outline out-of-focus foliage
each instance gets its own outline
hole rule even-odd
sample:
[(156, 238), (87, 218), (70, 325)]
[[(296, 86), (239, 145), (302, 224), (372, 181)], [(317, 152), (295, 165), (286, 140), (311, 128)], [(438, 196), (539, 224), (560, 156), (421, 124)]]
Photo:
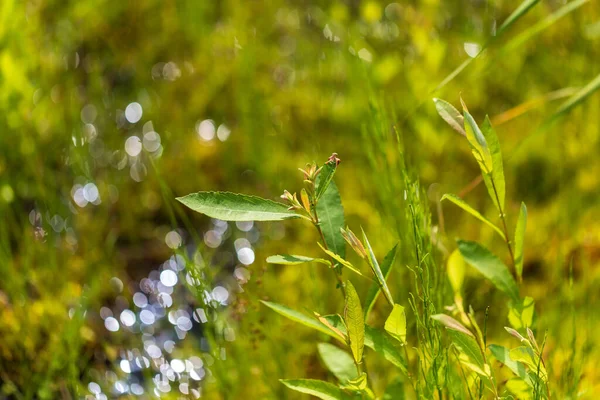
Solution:
[[(223, 243), (230, 251), (212, 249), (214, 225), (176, 205), (174, 197), (201, 190), (228, 190), (271, 198), (297, 182), (297, 167), (337, 152), (343, 162), (335, 175), (349, 225), (364, 226), (376, 253), (383, 255), (401, 238), (404, 220), (395, 206), (405, 191), (398, 169), (393, 124), (403, 138), (405, 158), (427, 191), (437, 233), (452, 238), (459, 234), (497, 247), (501, 242), (494, 232), (452, 205), (438, 204), (442, 193), (458, 193), (490, 219), (498, 214), (486, 198), (485, 185), (474, 182), (479, 172), (464, 141), (438, 118), (431, 97), (443, 97), (456, 104), (460, 93), (478, 120), (488, 112), (502, 145), (506, 183), (506, 208), (514, 231), (521, 199), (527, 204), (528, 217), (523, 277), (540, 310), (539, 329), (548, 331), (548, 372), (558, 398), (590, 397), (600, 389), (597, 304), (600, 250), (600, 94), (593, 94), (548, 123), (561, 104), (600, 74), (600, 8), (596, 0), (575, 2), (566, 14), (563, 1), (541, 1), (493, 41), (492, 37), (517, 5), (507, 1), (282, 1), (30, 1), (2, 0), (0, 12), (0, 398), (74, 398), (93, 394), (95, 381), (109, 397), (117, 394), (114, 384), (127, 376), (118, 362), (144, 350), (139, 329), (109, 332), (101, 306), (117, 312), (131, 307), (140, 280), (173, 256), (179, 234), (184, 245), (176, 251), (192, 258), (192, 247), (203, 240), (204, 276), (212, 287), (218, 283), (230, 289), (229, 307), (222, 307), (212, 348), (201, 338), (201, 330), (183, 340), (175, 355), (181, 359), (207, 354), (217, 348), (218, 359), (202, 357), (211, 372), (201, 383), (204, 398), (285, 398), (291, 396), (278, 377), (328, 377), (316, 351), (314, 334), (266, 312), (259, 299), (333, 312), (339, 300), (332, 296), (330, 276), (313, 268), (266, 265), (264, 258), (285, 248), (298, 254), (317, 239), (308, 229), (298, 229), (289, 222), (254, 224), (253, 262), (235, 254), (233, 240), (251, 235), (233, 225)], [(465, 277), (466, 299), (478, 311), (490, 306), (490, 324), (506, 316), (485, 287)], [(407, 245), (403, 244), (390, 284), (407, 299)], [(487, 43), (486, 50), (436, 93), (431, 90)], [(138, 380), (152, 394), (154, 374), (141, 371)], [(377, 370), (376, 391), (394, 378)], [(202, 302), (190, 291), (181, 292), (181, 304)], [(166, 397), (185, 391), (174, 383)], [(374, 321), (386, 320), (376, 307), (372, 313)], [(135, 396), (138, 389), (130, 386), (122, 396)], [(356, 286), (362, 297), (368, 286)]]

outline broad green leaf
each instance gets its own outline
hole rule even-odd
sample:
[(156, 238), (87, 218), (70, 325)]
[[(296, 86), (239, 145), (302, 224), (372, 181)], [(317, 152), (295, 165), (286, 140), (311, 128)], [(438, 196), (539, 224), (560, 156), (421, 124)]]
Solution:
[(443, 100), (438, 98), (433, 98), (438, 114), (456, 131), (466, 137), (466, 133), (464, 127), (464, 118), (462, 114), (453, 106), (449, 103)]
[(346, 290), (346, 294), (344, 314), (344, 318), (348, 331), (348, 337), (353, 356), (356, 363), (360, 363), (363, 355), (365, 330), (364, 316), (362, 310), (360, 299), (354, 287), (350, 281), (347, 281), (345, 286)]
[(499, 28), (496, 35), (499, 36), (514, 23), (520, 18), (524, 15), (534, 6), (540, 1), (538, 0), (524, 0), (513, 12), (502, 24)]
[(317, 178), (315, 194), (317, 201), (321, 198), (326, 191), (333, 179), (337, 166), (336, 161), (329, 161), (324, 164)]
[(357, 274), (368, 279), (365, 275), (364, 275), (354, 266), (349, 262), (341, 257), (337, 254), (324, 248), (320, 243), (317, 243), (322, 250), (328, 255), (345, 267)]
[(447, 264), (447, 272), (450, 283), (453, 289), (454, 293), (460, 295), (464, 279), (465, 271), (466, 269), (464, 260), (458, 249), (455, 249), (451, 254), (448, 259)]
[(328, 343), (319, 343), (317, 347), (320, 357), (327, 368), (341, 383), (345, 383), (358, 377), (357, 371), (352, 356), (343, 350), (336, 346)]
[(510, 350), (505, 347), (498, 345), (493, 344), (488, 346), (489, 349), (493, 356), (500, 362), (505, 365), (517, 376), (527, 383), (529, 386), (534, 387), (535, 383), (530, 374), (528, 374), (527, 370), (524, 364), (520, 362), (513, 360), (510, 356)]
[(287, 205), (255, 196), (231, 193), (229, 192), (199, 192), (176, 198), (178, 201), (195, 211), (206, 215), (212, 218), (228, 221), (276, 221), (300, 217), (293, 211), (288, 209)]
[[(539, 358), (536, 356), (531, 348), (527, 346), (521, 346), (510, 350), (509, 354), (511, 359), (524, 364), (529, 368), (530, 372), (534, 374), (544, 381), (546, 380), (547, 374), (545, 368), (541, 364)], [(539, 369), (539, 375), (538, 372), (538, 367)]]
[[(382, 355), (390, 362), (401, 369), (405, 373), (407, 373), (407, 363), (399, 349), (396, 345), (396, 341), (383, 331), (365, 324), (365, 334), (364, 345), (372, 349), (377, 353)], [(323, 317), (328, 320), (330, 324), (334, 326), (345, 334), (347, 333), (346, 327), (339, 315), (328, 315)]]
[(321, 198), (317, 203), (316, 211), (318, 212), (319, 224), (324, 236), (326, 244), (329, 250), (345, 259), (345, 241), (341, 234), (340, 229), (344, 227), (344, 212), (339, 193), (335, 182), (331, 181)]
[(518, 219), (515, 232), (514, 247), (515, 267), (518, 278), (521, 279), (522, 275), (524, 259), (524, 244), (526, 228), (527, 220), (527, 209), (524, 203), (522, 201)]
[(509, 311), (508, 318), (511, 325), (514, 329), (524, 329), (533, 326), (533, 322), (535, 310), (535, 303), (532, 297), (525, 297), (521, 302), (513, 304)]
[(335, 338), (340, 339), (337, 335), (327, 327), (315, 319), (295, 310), (285, 306), (275, 303), (261, 300), (261, 304), (262, 303), (276, 312), (282, 315), (291, 320), (302, 324), (306, 326), (319, 331)]
[(521, 379), (513, 378), (506, 381), (505, 386), (511, 394), (512, 393), (518, 400), (534, 400), (533, 390), (528, 384)]
[(462, 364), (466, 366), (473, 371), (482, 376), (489, 378), (491, 374), (490, 368), (485, 362), (482, 352), (475, 338), (471, 335), (467, 335), (461, 331), (450, 329), (448, 329), (448, 333), (453, 343), (462, 355), (459, 358)]
[(386, 320), (384, 328), (391, 336), (398, 340), (403, 344), (406, 344), (406, 317), (404, 307), (395, 303), (392, 311)]
[(499, 141), (496, 133), (492, 126), (488, 116), (486, 115), (484, 122), (482, 126), (482, 131), (488, 145), (491, 156), (492, 168), (491, 173), (486, 177), (494, 181), (492, 182), (485, 182), (490, 196), (495, 204), (497, 205), (499, 211), (504, 210), (505, 198), (505, 181), (502, 156)]
[(281, 379), (280, 381), (289, 388), (296, 391), (314, 396), (320, 399), (327, 400), (343, 400), (350, 399), (351, 397), (334, 384), (320, 380), (306, 379)]
[[(365, 301), (365, 320), (367, 319), (369, 314), (373, 307), (381, 291), (380, 285), (375, 281), (370, 287), (367, 293)], [(390, 273), (396, 257), (398, 243), (387, 253), (381, 265), (381, 271), (385, 281), (387, 282), (387, 279)]]
[(492, 170), (492, 161), (491, 154), (484, 136), (482, 132), (472, 116), (470, 115), (468, 111), (464, 110), (465, 128), (467, 139), (475, 159), (478, 163), (483, 174), (489, 174)]
[(486, 224), (496, 231), (505, 241), (505, 235), (502, 230), (476, 210), (473, 208), (463, 200), (457, 196), (453, 194), (444, 194), (440, 201), (447, 200), (453, 203), (462, 209)]
[(372, 248), (365, 233), (361, 228), (364, 243), (365, 243), (368, 254), (369, 259), (369, 263), (376, 278), (376, 279), (380, 286), (382, 291), (390, 304), (394, 304), (394, 301), (388, 287), (386, 280), (384, 276), (377, 260), (375, 256)]
[(519, 290), (513, 277), (504, 263), (488, 250), (477, 242), (458, 240), (458, 247), (461, 254), (466, 262), (476, 269), (495, 285), (499, 289), (509, 296), (513, 303), (519, 303), (520, 299)]
[(471, 332), (458, 321), (451, 317), (445, 314), (436, 314), (431, 316), (431, 318), (437, 321), (443, 325), (448, 329), (457, 331), (469, 336), (475, 337), (472, 332)]
[(332, 264), (328, 261), (321, 258), (315, 258), (299, 255), (272, 255), (274, 256), (269, 256), (266, 260), (267, 263), (284, 265), (295, 265), (312, 262), (316, 262), (328, 265)]

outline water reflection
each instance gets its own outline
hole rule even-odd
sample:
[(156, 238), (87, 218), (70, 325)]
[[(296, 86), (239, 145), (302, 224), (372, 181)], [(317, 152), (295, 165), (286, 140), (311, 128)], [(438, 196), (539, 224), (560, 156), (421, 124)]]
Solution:
[[(224, 347), (211, 348), (206, 337), (206, 329), (216, 330), (217, 341), (229, 342), (234, 341), (236, 336), (234, 328), (221, 321), (217, 324), (213, 324), (219, 317), (219, 310), (229, 305), (233, 299), (234, 292), (251, 278), (247, 267), (255, 261), (253, 245), (260, 237), (260, 232), (253, 222), (240, 222), (233, 224), (214, 219), (202, 238), (208, 249), (222, 247), (216, 254), (237, 254), (237, 263), (232, 255), (228, 258), (235, 266), (229, 270), (233, 279), (228, 280), (222, 276), (212, 284), (207, 282), (202, 270), (207, 267), (197, 251), (192, 259), (186, 259), (183, 252), (174, 255), (139, 280), (130, 298), (123, 294), (123, 282), (115, 277), (109, 281), (116, 294), (114, 307), (102, 306), (98, 312), (107, 331), (122, 338), (126, 335), (138, 342), (140, 346), (121, 350), (111, 373), (107, 373), (104, 381), (89, 382), (89, 399), (113, 398), (121, 396), (142, 396), (150, 394), (159, 397), (168, 393), (177, 392), (190, 398), (200, 398), (204, 380), (211, 375), (210, 366), (215, 362), (226, 359), (227, 354)], [(190, 247), (184, 247), (184, 235), (175, 229), (167, 233), (164, 239), (167, 246), (177, 252)], [(233, 235), (237, 239), (230, 241), (226, 240)], [(198, 297), (193, 296), (194, 292), (202, 294)], [(200, 347), (194, 343), (200, 339)]]

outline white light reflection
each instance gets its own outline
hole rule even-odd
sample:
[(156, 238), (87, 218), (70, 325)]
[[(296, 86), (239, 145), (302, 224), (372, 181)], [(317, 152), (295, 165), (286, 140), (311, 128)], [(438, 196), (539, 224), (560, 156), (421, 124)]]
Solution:
[(129, 123), (136, 123), (141, 119), (143, 112), (142, 106), (138, 103), (137, 102), (133, 102), (133, 103), (128, 104), (125, 110), (125, 117)]

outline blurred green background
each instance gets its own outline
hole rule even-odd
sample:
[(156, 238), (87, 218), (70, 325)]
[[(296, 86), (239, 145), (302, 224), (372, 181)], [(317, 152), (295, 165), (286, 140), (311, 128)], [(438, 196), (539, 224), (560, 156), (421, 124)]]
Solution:
[[(600, 95), (591, 92), (581, 103), (552, 119), (562, 103), (590, 82), (595, 91), (600, 70), (600, 4), (596, 1), (541, 1), (499, 36), (498, 28), (519, 4), (503, 0), (348, 1), (103, 1), (2, 0), (0, 12), (0, 398), (124, 398), (140, 396), (273, 399), (299, 398), (278, 382), (279, 377), (328, 377), (315, 352), (316, 335), (259, 306), (258, 299), (269, 299), (298, 308), (340, 312), (330, 275), (314, 267), (285, 268), (266, 265), (264, 257), (279, 252), (310, 252), (317, 238), (312, 229), (295, 223), (225, 224), (192, 214), (175, 203), (174, 197), (201, 190), (228, 190), (276, 199), (285, 189), (296, 191), (302, 186), (297, 168), (337, 152), (342, 160), (336, 176), (349, 225), (365, 227), (378, 255), (402, 238), (402, 178), (395, 167), (398, 156), (393, 125), (403, 138), (405, 160), (427, 194), (434, 224), (448, 240), (461, 235), (500, 248), (492, 232), (451, 205), (438, 206), (442, 193), (458, 193), (487, 215), (494, 216), (467, 144), (438, 117), (431, 99), (438, 96), (458, 105), (460, 94), (478, 120), (489, 114), (499, 135), (506, 167), (508, 216), (513, 228), (521, 200), (529, 209), (525, 268), (526, 292), (537, 300), (540, 329), (547, 330), (550, 368), (560, 398), (585, 398), (600, 390), (598, 319), (600, 240)], [(478, 311), (493, 303), (494, 291), (473, 276), (466, 297)], [(393, 280), (394, 290), (407, 298), (407, 259), (400, 259)], [(506, 310), (492, 308), (494, 340), (508, 340), (501, 329)], [(473, 61), (439, 90), (433, 91), (456, 68), (468, 59)], [(202, 316), (196, 310), (205, 295), (215, 305)]]

